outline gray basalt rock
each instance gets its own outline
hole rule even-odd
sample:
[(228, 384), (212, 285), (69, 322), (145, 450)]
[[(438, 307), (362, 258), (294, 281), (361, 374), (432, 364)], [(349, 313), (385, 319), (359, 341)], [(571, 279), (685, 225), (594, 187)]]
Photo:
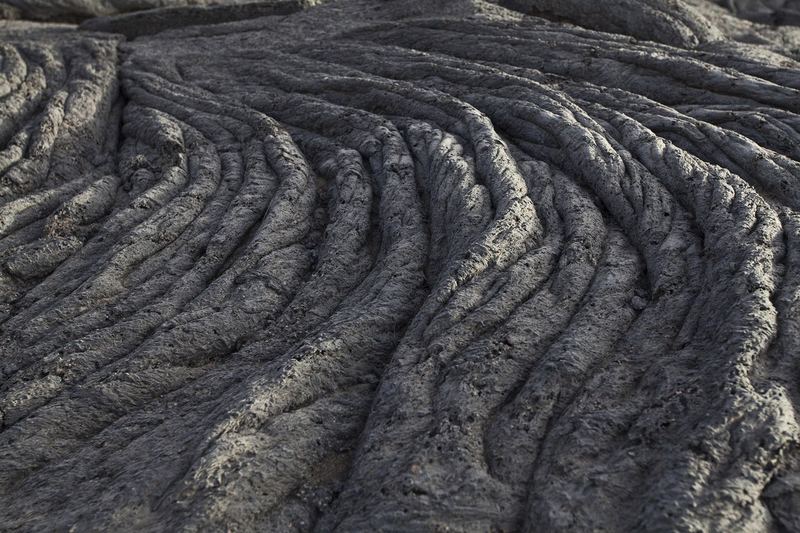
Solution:
[[(797, 31), (742, 20), (710, 1), (634, 0), (556, 2), (457, 0), (332, 0), (208, 7), (168, 5), (124, 16), (120, 3), (85, 3), (93, 14), (115, 14), (74, 25), (5, 20), (0, 26), (0, 526), (1, 531), (367, 532), (670, 531), (779, 532), (800, 530), (800, 71)], [(34, 4), (6, 1), (21, 12)]]
[[(0, 5), (0, 18), (9, 19), (16, 19), (21, 18), (41, 21), (78, 22), (98, 16), (110, 16), (139, 11), (173, 7), (212, 7), (220, 5), (236, 5), (260, 3), (267, 3), (250, 0), (4, 0)], [(281, 3), (287, 0), (274, 0), (268, 3)]]
[(586, 27), (602, 31), (625, 34), (641, 39), (651, 40), (682, 47), (692, 46), (705, 42), (719, 40), (723, 37), (721, 33), (710, 20), (688, 3), (674, 0), (502, 0), (499, 4), (530, 14), (536, 14), (564, 19)]

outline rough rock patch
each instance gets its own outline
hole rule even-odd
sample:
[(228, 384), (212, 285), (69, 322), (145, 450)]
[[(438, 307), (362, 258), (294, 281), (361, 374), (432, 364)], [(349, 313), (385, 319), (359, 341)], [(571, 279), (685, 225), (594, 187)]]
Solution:
[[(800, 430), (800, 78), (792, 29), (768, 31), (749, 23), (673, 47), (622, 27), (606, 33), (522, 14), (480, 1), (341, 0), (265, 17), (174, 29), (135, 39), (63, 25), (5, 22), (0, 29), (0, 526), (3, 531), (673, 531), (780, 532), (800, 529)], [(86, 23), (133, 36), (164, 11)], [(678, 2), (634, 1), (645, 17)], [(685, 4), (686, 28), (706, 27)]]

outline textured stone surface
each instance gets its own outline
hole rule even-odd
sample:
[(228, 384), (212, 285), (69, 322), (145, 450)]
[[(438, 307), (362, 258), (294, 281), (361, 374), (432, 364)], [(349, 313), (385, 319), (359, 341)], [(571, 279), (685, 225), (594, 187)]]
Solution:
[(272, 12), (276, 5), (170, 8), (93, 20), (78, 26), (6, 21), (0, 29), (0, 531), (339, 531), (614, 531), (784, 532), (800, 530), (800, 163), (800, 70), (797, 29), (753, 24), (708, 1), (616, 0), (594, 13), (585, 2), (506, 1), (507, 8), (478, 0), (330, 0)]
[(0, 18), (21, 18), (45, 21), (77, 22), (93, 17), (115, 15), (146, 10), (175, 7), (211, 7), (221, 5), (237, 5), (259, 3), (279, 4), (293, 1), (297, 3), (305, 0), (272, 0), (268, 2), (255, 2), (251, 0), (5, 0), (0, 3)]

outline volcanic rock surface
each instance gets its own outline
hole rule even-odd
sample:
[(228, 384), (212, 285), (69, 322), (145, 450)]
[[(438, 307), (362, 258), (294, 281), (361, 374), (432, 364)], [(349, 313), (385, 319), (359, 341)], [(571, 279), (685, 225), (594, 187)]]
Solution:
[(800, 29), (754, 24), (706, 0), (525, 1), (439, 0), (332, 0), (160, 9), (86, 21), (83, 26), (15, 21), (0, 22), (0, 530), (5, 532), (130, 531), (388, 532), (649, 531), (800, 532)]

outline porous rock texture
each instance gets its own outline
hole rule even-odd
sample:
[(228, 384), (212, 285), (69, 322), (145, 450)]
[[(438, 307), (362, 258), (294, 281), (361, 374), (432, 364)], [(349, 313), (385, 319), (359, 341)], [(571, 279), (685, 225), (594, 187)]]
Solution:
[(274, 0), (267, 2), (260, 2), (252, 0), (1, 0), (0, 5), (0, 17), (8, 19), (29, 19), (42, 21), (77, 22), (94, 17), (116, 15), (132, 12), (165, 8), (197, 7), (201, 8), (222, 5), (235, 5), (247, 9), (258, 4), (305, 4), (309, 5), (323, 0)]
[[(252, 5), (243, 20), (241, 7), (161, 9), (71, 25), (5, 21), (0, 28), (0, 531), (516, 532), (595, 531), (787, 532), (800, 530), (800, 111), (799, 29), (752, 24), (707, 0), (501, 1), (514, 10), (479, 0), (330, 0), (269, 12), (277, 3)], [(205, 8), (232, 22), (185, 26)]]

